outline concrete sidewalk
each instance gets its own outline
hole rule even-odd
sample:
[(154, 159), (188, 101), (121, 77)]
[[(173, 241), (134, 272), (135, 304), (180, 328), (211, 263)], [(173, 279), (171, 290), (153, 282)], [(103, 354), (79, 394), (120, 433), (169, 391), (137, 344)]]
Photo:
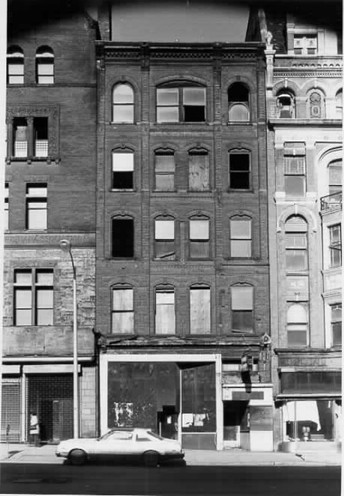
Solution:
[[(252, 452), (239, 449), (231, 449), (222, 451), (198, 450), (185, 450), (185, 459), (187, 466), (218, 466), (241, 465), (254, 466), (261, 465), (280, 466), (333, 465), (341, 465), (342, 461), (341, 452), (332, 450), (304, 451), (300, 453), (266, 452)], [(35, 447), (24, 444), (12, 444), (2, 443), (0, 446), (0, 461), (8, 463), (39, 463), (62, 464), (64, 460), (55, 456), (56, 445), (44, 445), (39, 447)]]

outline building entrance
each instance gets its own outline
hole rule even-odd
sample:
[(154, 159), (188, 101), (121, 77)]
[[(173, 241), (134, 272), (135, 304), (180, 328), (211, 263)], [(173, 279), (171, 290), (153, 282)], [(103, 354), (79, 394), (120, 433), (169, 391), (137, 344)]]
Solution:
[(232, 447), (230, 448), (238, 447), (247, 448), (249, 439), (249, 401), (224, 401), (224, 447)]

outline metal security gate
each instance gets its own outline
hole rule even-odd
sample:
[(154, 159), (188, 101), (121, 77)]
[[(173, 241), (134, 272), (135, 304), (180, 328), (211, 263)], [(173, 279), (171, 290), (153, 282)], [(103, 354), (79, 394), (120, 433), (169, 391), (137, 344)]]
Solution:
[(31, 375), (28, 375), (28, 399), (27, 422), (29, 422), (30, 413), (34, 412), (38, 415), (38, 419), (40, 427), (40, 438), (41, 442), (51, 442), (56, 443), (63, 439), (71, 438), (73, 434), (73, 385), (72, 374), (43, 374)]
[(2, 386), (2, 400), (1, 423), (1, 442), (9, 441), (10, 442), (20, 442), (20, 416), (21, 398), (20, 391), (21, 391), (19, 378), (9, 378), (3, 379)]

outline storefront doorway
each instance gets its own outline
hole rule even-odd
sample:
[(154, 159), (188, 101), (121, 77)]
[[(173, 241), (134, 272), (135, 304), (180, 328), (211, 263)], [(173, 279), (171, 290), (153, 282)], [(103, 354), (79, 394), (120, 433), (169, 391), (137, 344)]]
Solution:
[(246, 448), (248, 443), (249, 433), (249, 401), (224, 401), (224, 447), (231, 448), (240, 448), (238, 447)]

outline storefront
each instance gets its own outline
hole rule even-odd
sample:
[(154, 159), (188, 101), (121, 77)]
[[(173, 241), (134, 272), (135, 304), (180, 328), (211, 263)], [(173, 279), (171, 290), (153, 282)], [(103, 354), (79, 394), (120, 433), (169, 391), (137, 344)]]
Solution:
[(115, 355), (105, 354), (100, 356), (100, 400), (101, 430), (102, 434), (112, 427), (133, 426), (149, 428), (166, 437), (178, 439), (184, 448), (203, 449), (223, 449), (223, 410), (221, 388), (221, 355), (213, 354), (196, 355), (186, 354), (177, 356), (173, 354), (141, 355)]

